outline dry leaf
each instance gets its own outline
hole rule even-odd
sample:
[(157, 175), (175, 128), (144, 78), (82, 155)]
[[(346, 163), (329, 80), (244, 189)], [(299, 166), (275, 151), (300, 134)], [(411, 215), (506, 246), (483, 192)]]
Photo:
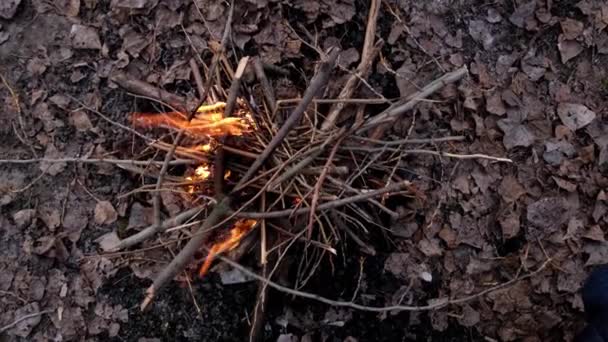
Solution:
[(79, 110), (70, 113), (70, 124), (72, 124), (78, 131), (83, 132), (93, 129), (93, 126), (86, 112)]
[(565, 40), (561, 34), (558, 41), (558, 49), (560, 52), (562, 63), (566, 63), (580, 54), (584, 49), (582, 45), (576, 41), (572, 40)]
[(11, 19), (16, 13), (19, 6), (21, 2), (21, 0), (4, 0), (0, 1), (0, 17), (4, 18), (5, 19)]
[(118, 216), (117, 212), (109, 201), (102, 201), (97, 203), (94, 212), (94, 219), (95, 223), (102, 225), (106, 225), (115, 222)]
[(70, 35), (72, 42), (72, 46), (77, 49), (101, 49), (101, 43), (97, 29), (89, 26), (74, 24), (70, 31)]
[(580, 104), (570, 103), (559, 103), (557, 110), (558, 115), (563, 123), (569, 128), (573, 131), (575, 131), (586, 126), (592, 122), (596, 117), (596, 113), (590, 110), (585, 106)]

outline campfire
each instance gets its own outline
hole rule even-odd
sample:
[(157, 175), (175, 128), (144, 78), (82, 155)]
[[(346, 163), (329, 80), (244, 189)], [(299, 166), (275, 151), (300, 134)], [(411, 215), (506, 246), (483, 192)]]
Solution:
[[(243, 57), (235, 68), (214, 58), (209, 68), (207, 82), (203, 84), (199, 66), (193, 58), (190, 62), (199, 93), (200, 103), (193, 105), (186, 100), (119, 73), (111, 79), (125, 89), (159, 100), (167, 111), (156, 113), (131, 113), (129, 122), (147, 142), (147, 147), (164, 152), (164, 159), (154, 160), (155, 171), (144, 173), (156, 177), (156, 184), (150, 196), (154, 207), (154, 224), (130, 236), (125, 236), (105, 248), (108, 252), (121, 251), (153, 240), (156, 236), (169, 234), (180, 251), (154, 279), (140, 307), (144, 310), (164, 286), (186, 270), (198, 270), (186, 274), (188, 281), (205, 276), (212, 270), (213, 262), (219, 259), (240, 269), (251, 277), (261, 279), (260, 299), (269, 286), (281, 288), (272, 282), (273, 274), (296, 243), (306, 256), (300, 260), (298, 280), (298, 287), (304, 286), (322, 260), (331, 258), (342, 250), (338, 244), (346, 240), (359, 247), (361, 252), (374, 255), (377, 249), (369, 243), (370, 230), (382, 227), (382, 222), (403, 219), (412, 213), (397, 208), (393, 203), (420, 203), (424, 197), (411, 179), (396, 171), (405, 156), (422, 154), (461, 159), (480, 158), (496, 162), (511, 162), (507, 159), (477, 154), (467, 155), (421, 147), (431, 143), (435, 146), (461, 141), (464, 137), (431, 137), (427, 139), (409, 139), (409, 135), (398, 140), (385, 140), (388, 128), (421, 101), (448, 84), (457, 82), (469, 73), (466, 66), (445, 74), (411, 96), (397, 101), (352, 99), (360, 78), (365, 76), (380, 45), (366, 44), (361, 64), (336, 99), (319, 99), (333, 72), (339, 53), (335, 48), (326, 51), (301, 98), (277, 100), (260, 59)], [(164, 215), (160, 191), (182, 192), (184, 212), (172, 216)], [(245, 259), (265, 269), (263, 276), (237, 264)], [(381, 107), (379, 114), (370, 117), (364, 113), (367, 106)], [(256, 83), (242, 81), (246, 72), (256, 77)]]

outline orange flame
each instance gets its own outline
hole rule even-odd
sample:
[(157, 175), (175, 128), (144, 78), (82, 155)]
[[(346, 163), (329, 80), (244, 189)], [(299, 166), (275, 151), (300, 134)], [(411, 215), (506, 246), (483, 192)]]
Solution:
[(228, 235), (224, 240), (214, 243), (211, 247), (205, 261), (199, 270), (199, 277), (203, 277), (208, 271), (216, 255), (232, 250), (237, 247), (244, 236), (253, 229), (257, 221), (252, 219), (243, 219), (235, 222), (234, 226), (230, 229)]
[[(198, 166), (195, 170), (193, 175), (191, 176), (186, 177), (186, 180), (194, 182), (195, 181), (203, 181), (209, 178), (211, 174), (210, 168), (208, 164), (203, 164)], [(195, 191), (195, 185), (193, 184), (191, 185), (187, 185), (186, 190), (189, 194), (193, 194)]]
[(152, 128), (161, 127), (173, 129), (181, 129), (185, 128), (186, 132), (192, 135), (198, 136), (215, 137), (228, 135), (239, 136), (252, 131), (253, 127), (253, 121), (250, 115), (244, 110), (239, 110), (236, 112), (242, 116), (223, 118), (223, 112), (226, 105), (223, 101), (212, 105), (204, 105), (198, 108), (195, 117), (189, 122), (184, 114), (179, 112), (153, 113), (131, 113), (131, 121), (134, 126), (144, 128)]

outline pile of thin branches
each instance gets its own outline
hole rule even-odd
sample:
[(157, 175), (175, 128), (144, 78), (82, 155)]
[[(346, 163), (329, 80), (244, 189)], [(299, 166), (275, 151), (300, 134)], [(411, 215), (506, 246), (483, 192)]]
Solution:
[[(134, 234), (104, 247), (108, 252), (122, 251), (171, 232), (179, 231), (186, 241), (170, 263), (155, 276), (141, 307), (146, 308), (162, 287), (192, 265), (196, 252), (218, 254), (228, 249), (209, 251), (210, 244), (238, 219), (256, 220), (249, 233), (259, 244), (259, 258), (263, 267), (262, 275), (252, 275), (261, 278), (260, 297), (264, 296), (273, 274), (294, 241), (304, 241), (312, 256), (306, 259), (312, 264), (299, 267), (312, 273), (324, 254), (336, 253), (338, 241), (347, 236), (369, 254), (375, 254), (375, 249), (360, 237), (382, 215), (398, 220), (400, 214), (387, 206), (385, 201), (390, 197), (402, 197), (401, 201), (416, 200), (416, 186), (395, 171), (404, 155), (429, 154), (457, 158), (484, 158), (501, 162), (511, 162), (507, 159), (481, 155), (462, 155), (421, 148), (426, 144), (463, 140), (463, 136), (429, 139), (382, 140), (385, 131), (418, 103), (448, 84), (459, 81), (468, 74), (466, 66), (445, 74), (407, 98), (395, 101), (356, 99), (352, 98), (361, 80), (366, 78), (383, 43), (374, 41), (379, 2), (372, 1), (361, 62), (344, 85), (337, 99), (322, 99), (327, 84), (334, 71), (339, 53), (335, 48), (322, 52), (315, 74), (301, 98), (277, 101), (261, 61), (257, 58), (243, 57), (234, 71), (225, 54), (232, 13), (227, 21), (224, 36), (207, 69), (200, 59), (192, 59), (190, 63), (199, 93), (199, 103), (190, 103), (180, 96), (172, 94), (122, 73), (112, 74), (112, 81), (128, 91), (157, 101), (174, 112), (181, 113), (186, 123), (165, 137), (150, 137), (151, 133), (122, 126), (143, 140), (143, 148), (165, 152), (163, 161), (152, 158), (134, 161), (100, 160), (114, 163), (133, 172), (156, 178), (156, 183), (148, 188), (152, 195), (154, 210), (154, 224)], [(241, 137), (223, 136), (215, 139), (211, 151), (202, 151), (192, 147), (196, 139), (191, 134), (189, 123), (196, 119), (202, 105), (212, 105), (222, 100), (223, 117), (230, 117), (243, 108), (252, 116), (254, 128)], [(163, 217), (160, 191), (182, 189), (189, 186), (196, 190), (191, 195), (198, 198), (190, 208), (172, 217)], [(210, 166), (212, 175), (206, 190), (199, 193), (201, 186), (171, 170), (176, 165), (196, 166), (203, 163)], [(248, 72), (256, 76), (256, 87), (262, 95), (256, 98), (242, 80)], [(365, 107), (371, 103), (384, 105), (386, 109), (370, 118), (365, 115)], [(256, 306), (256, 317), (263, 309), (262, 299)], [(201, 75), (201, 69), (206, 76), (206, 82)], [(226, 179), (226, 169), (232, 174)]]
[[(226, 62), (222, 64), (225, 77), (219, 77), (218, 60), (227, 61), (221, 48), (216, 53), (208, 69), (206, 85), (202, 80), (196, 60), (190, 60), (202, 101), (193, 106), (180, 99), (119, 73), (112, 79), (125, 89), (161, 100), (167, 105), (183, 113), (185, 120), (191, 122), (202, 104), (212, 104), (220, 97), (225, 100), (223, 117), (230, 117), (238, 106), (244, 106), (253, 118), (255, 129), (239, 139), (225, 137), (218, 139), (212, 152), (201, 153), (187, 146), (189, 125), (184, 125), (172, 139), (151, 141), (151, 146), (167, 151), (159, 171), (153, 199), (155, 221), (153, 225), (112, 245), (108, 250), (117, 251), (134, 246), (167, 230), (172, 230), (188, 221), (199, 220), (185, 225), (192, 228), (189, 240), (171, 262), (154, 279), (142, 304), (142, 310), (149, 304), (163, 286), (191, 265), (195, 254), (208, 249), (218, 231), (224, 231), (237, 219), (254, 219), (259, 238), (261, 264), (265, 266), (270, 258), (277, 265), (295, 240), (304, 240), (313, 252), (312, 267), (302, 267), (312, 272), (324, 253), (335, 253), (337, 241), (345, 234), (369, 254), (375, 254), (375, 248), (367, 244), (359, 236), (376, 222), (379, 214), (398, 220), (399, 214), (385, 205), (386, 198), (401, 195), (403, 201), (416, 196), (415, 186), (399, 176), (395, 169), (403, 156), (417, 153), (459, 158), (485, 158), (498, 161), (510, 160), (481, 155), (460, 155), (408, 147), (463, 139), (463, 137), (445, 137), (437, 139), (407, 139), (388, 141), (380, 140), (387, 128), (421, 101), (448, 84), (461, 80), (469, 71), (464, 67), (443, 75), (410, 97), (386, 104), (387, 108), (377, 115), (368, 118), (363, 115), (366, 104), (379, 102), (351, 98), (360, 80), (366, 76), (382, 42), (374, 43), (373, 34), (376, 28), (368, 28), (361, 62), (336, 99), (324, 100), (320, 98), (334, 70), (340, 52), (334, 48), (320, 53), (321, 60), (302, 98), (277, 101), (261, 61), (257, 58), (242, 57), (234, 73)], [(169, 166), (180, 162), (194, 164), (204, 162), (212, 165), (213, 188), (202, 204), (164, 221), (161, 217), (160, 192), (165, 186)], [(263, 97), (256, 99), (241, 81), (247, 71), (255, 75)], [(184, 186), (187, 180), (176, 178), (172, 186)], [(349, 116), (343, 110), (347, 104), (355, 115)], [(371, 8), (370, 23), (377, 15), (377, 9)], [(232, 173), (228, 182), (224, 178), (226, 167)], [(330, 109), (323, 114), (319, 109), (322, 104)], [(208, 254), (218, 254), (216, 249)]]

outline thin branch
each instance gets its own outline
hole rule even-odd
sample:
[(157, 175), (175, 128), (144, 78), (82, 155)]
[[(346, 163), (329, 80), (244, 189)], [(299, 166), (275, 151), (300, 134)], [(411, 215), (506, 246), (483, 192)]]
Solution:
[[(400, 216), (400, 214), (392, 210), (381, 204), (381, 203), (374, 199), (369, 199), (370, 203), (371, 203), (375, 205), (381, 210), (385, 212), (390, 215), (393, 219), (398, 219)], [(327, 179), (331, 182), (338, 186), (345, 188), (346, 190), (356, 194), (361, 194), (361, 191), (357, 189), (352, 187), (344, 182), (342, 182), (328, 175)]]
[(198, 215), (207, 205), (196, 207), (183, 212), (174, 217), (163, 222), (160, 229), (156, 229), (155, 225), (151, 225), (137, 233), (119, 241), (116, 245), (110, 247), (106, 251), (112, 252), (122, 250), (138, 244), (146, 240), (151, 237), (156, 233), (164, 231), (172, 227), (179, 225), (188, 220)]
[(310, 240), (312, 236), (312, 231), (316, 209), (318, 203), (320, 191), (329, 169), (331, 165), (339, 147), (344, 137), (343, 132), (333, 147), (326, 161), (321, 173), (318, 178), (313, 191), (313, 196), (311, 201), (308, 225), (307, 226), (307, 239)]
[(258, 80), (262, 88), (262, 90), (271, 113), (275, 113), (277, 105), (276, 104), (276, 98), (274, 92), (270, 83), (264, 71), (263, 64), (259, 58), (254, 58), (253, 63), (255, 73)]
[(407, 154), (425, 154), (451, 158), (458, 159), (482, 159), (494, 161), (499, 162), (504, 162), (513, 163), (512, 159), (491, 156), (482, 154), (456, 154), (447, 152), (439, 151), (428, 150), (418, 149), (404, 150), (393, 148), (385, 148), (387, 147), (379, 148), (355, 147), (346, 146), (348, 147), (343, 147), (344, 150), (357, 151), (371, 152), (384, 151), (400, 151)]
[(13, 322), (0, 328), (0, 334), (10, 329), (14, 326), (25, 320), (43, 315), (49, 313), (51, 313), (55, 310), (46, 310), (26, 315), (23, 316), (17, 319)]
[[(237, 99), (239, 94), (242, 77), (249, 60), (249, 57), (243, 57), (239, 62), (230, 87), (223, 116), (224, 118), (231, 117), (237, 104)], [(223, 196), (225, 162), (225, 152), (223, 148), (225, 140), (224, 138), (217, 139), (219, 143), (215, 152), (214, 175), (214, 190), (215, 196)]]
[(416, 139), (405, 139), (389, 141), (372, 139), (358, 136), (353, 136), (352, 138), (359, 140), (368, 142), (378, 144), (389, 146), (394, 145), (415, 144), (438, 143), (442, 142), (463, 141), (467, 138), (463, 136), (452, 136), (436, 138)]
[(186, 98), (180, 96), (159, 88), (155, 87), (148, 83), (137, 79), (121, 71), (116, 71), (110, 76), (110, 80), (129, 92), (139, 94), (165, 102), (183, 111), (187, 111), (188, 107)]
[(307, 88), (301, 101), (291, 114), (284, 124), (262, 152), (242, 177), (235, 187), (235, 191), (240, 190), (241, 186), (247, 182), (253, 175), (264, 163), (277, 146), (279, 146), (283, 140), (291, 130), (300, 120), (304, 112), (312, 100), (317, 94), (322, 87), (326, 84), (333, 69), (339, 53), (338, 49), (334, 48), (330, 50), (326, 60), (321, 65), (317, 73), (313, 78), (308, 88)]
[(395, 121), (400, 116), (412, 109), (420, 102), (439, 90), (448, 84), (453, 83), (458, 81), (468, 74), (468, 68), (464, 66), (456, 70), (446, 74), (433, 81), (421, 90), (413, 94), (405, 100), (407, 102), (400, 102), (393, 105), (381, 113), (369, 119), (357, 132), (358, 135), (368, 130), (383, 124), (388, 124)]
[(372, 312), (407, 311), (428, 311), (441, 309), (450, 305), (461, 304), (469, 302), (489, 294), (511, 286), (519, 282), (533, 277), (542, 272), (552, 260), (547, 260), (536, 270), (525, 275), (517, 277), (511, 280), (469, 296), (455, 299), (439, 298), (434, 300), (432, 304), (417, 306), (394, 305), (385, 307), (369, 306), (358, 304), (353, 302), (339, 301), (330, 299), (314, 294), (297, 290), (287, 287), (281, 285), (261, 276), (241, 265), (219, 254), (218, 259), (241, 271), (245, 274), (277, 290), (287, 294), (310, 299), (332, 306), (339, 307), (346, 307), (358, 310)]
[[(379, 196), (396, 191), (398, 191), (410, 186), (412, 184), (408, 181), (404, 181), (399, 183), (395, 183), (383, 188), (361, 193), (362, 194), (320, 204), (316, 209), (319, 211), (336, 208), (341, 206)], [(305, 208), (300, 208), (296, 210), (290, 209), (261, 213), (253, 212), (242, 212), (235, 214), (238, 217), (258, 219), (265, 218), (275, 218), (299, 215), (305, 214), (311, 211), (310, 206)]]
[[(380, 50), (383, 43), (381, 40), (375, 47), (375, 39), (378, 16), (380, 10), (381, 0), (371, 0), (364, 42), (362, 50), (360, 62), (355, 71), (349, 78), (338, 96), (339, 99), (345, 99), (350, 98), (356, 89), (360, 81), (366, 77), (370, 70), (374, 59), (376, 55)], [(334, 127), (345, 104), (343, 102), (332, 105), (326, 118), (321, 127), (322, 130), (328, 130)]]
[[(150, 165), (163, 165), (165, 162), (151, 160), (147, 161), (129, 160), (115, 159), (93, 158), (55, 158), (57, 159), (49, 158), (37, 158), (33, 159), (1, 159), (0, 164), (18, 164), (41, 163), (105, 163), (125, 165), (141, 165), (145, 166)], [(170, 165), (182, 165), (195, 164), (197, 161), (187, 160), (183, 160), (174, 160), (169, 162)]]

